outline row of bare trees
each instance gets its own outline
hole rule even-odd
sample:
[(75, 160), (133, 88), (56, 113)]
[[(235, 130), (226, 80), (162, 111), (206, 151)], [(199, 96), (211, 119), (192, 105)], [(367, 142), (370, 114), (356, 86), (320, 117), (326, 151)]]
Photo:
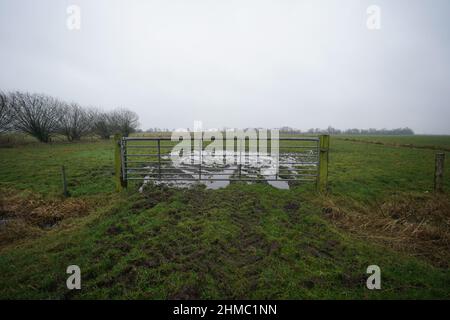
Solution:
[(0, 133), (11, 132), (22, 132), (30, 135), (42, 142), (49, 142), (54, 135), (63, 135), (70, 141), (80, 140), (83, 136), (92, 135), (97, 135), (104, 139), (109, 139), (112, 134), (119, 133), (126, 136), (136, 131), (139, 125), (139, 120), (138, 116), (135, 112), (125, 109), (119, 109), (109, 112), (104, 112), (98, 109), (92, 108), (85, 108), (75, 103), (67, 103), (58, 99), (42, 94), (35, 94), (19, 92), (12, 92), (6, 93), (0, 92)]

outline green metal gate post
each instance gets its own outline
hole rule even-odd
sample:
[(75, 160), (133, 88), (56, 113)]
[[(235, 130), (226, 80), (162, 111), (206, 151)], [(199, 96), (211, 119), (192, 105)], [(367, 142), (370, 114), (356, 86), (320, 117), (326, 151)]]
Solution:
[(329, 151), (330, 135), (321, 135), (319, 143), (319, 171), (318, 169), (319, 174), (317, 182), (317, 190), (322, 193), (327, 193), (328, 171)]
[(115, 161), (114, 165), (115, 171), (116, 193), (121, 191), (125, 188), (127, 187), (127, 181), (123, 179), (122, 170), (122, 166), (124, 165), (122, 162), (122, 152), (121, 147), (122, 139), (122, 135), (118, 134), (115, 134), (114, 138), (115, 154)]

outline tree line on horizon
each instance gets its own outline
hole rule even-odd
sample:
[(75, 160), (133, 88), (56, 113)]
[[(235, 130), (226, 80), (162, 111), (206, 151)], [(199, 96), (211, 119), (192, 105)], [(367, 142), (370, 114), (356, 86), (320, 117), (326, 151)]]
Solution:
[[(340, 135), (338, 134), (347, 135), (413, 135), (415, 134), (413, 130), (407, 127), (406, 128), (386, 129), (377, 129), (373, 128), (365, 129), (359, 129), (355, 128), (349, 129), (344, 130), (336, 129), (330, 126), (326, 129), (312, 128), (306, 131), (286, 126), (278, 128), (280, 133), (285, 134), (323, 134)], [(164, 128), (156, 128), (150, 128), (146, 130), (138, 130), (135, 132), (146, 133), (152, 133), (171, 132), (175, 130)], [(224, 132), (232, 128), (224, 128), (220, 130)], [(186, 128), (187, 131), (191, 131), (192, 129)], [(258, 129), (264, 129), (263, 127)]]
[(92, 135), (96, 135), (103, 139), (108, 139), (114, 134), (119, 133), (126, 137), (137, 130), (139, 126), (139, 118), (136, 113), (127, 109), (121, 108), (106, 112), (96, 108), (91, 108), (83, 107), (78, 104), (73, 102), (69, 103), (53, 97), (43, 94), (14, 91), (15, 92), (0, 92), (0, 133), (21, 132), (34, 137), (41, 142), (48, 143), (56, 135), (62, 135), (66, 137), (68, 141), (76, 141), (85, 136)]
[[(139, 128), (139, 118), (136, 113), (128, 109), (120, 108), (106, 112), (97, 108), (83, 107), (74, 102), (68, 103), (48, 95), (16, 91), (4, 93), (0, 91), (0, 133), (22, 132), (29, 135), (44, 143), (50, 142), (55, 135), (64, 135), (68, 141), (76, 141), (87, 135), (96, 135), (103, 139), (108, 139), (117, 132), (126, 137), (135, 132), (147, 133), (164, 132), (171, 132), (172, 130), (165, 128), (150, 128), (144, 131)], [(326, 129), (314, 128), (304, 131), (300, 129), (285, 126), (277, 129), (284, 134), (306, 134), (359, 135), (414, 135), (414, 131), (410, 128), (382, 129), (371, 128), (367, 129), (359, 129), (355, 128), (343, 130), (337, 129), (330, 126)]]
[(306, 131), (289, 127), (285, 127), (279, 128), (280, 133), (291, 134), (316, 134), (345, 135), (415, 135), (414, 131), (408, 127), (403, 128), (387, 129), (384, 128), (382, 129), (371, 128), (367, 129), (361, 129), (355, 128), (343, 130), (334, 128), (330, 126), (325, 129), (316, 128), (312, 128)]

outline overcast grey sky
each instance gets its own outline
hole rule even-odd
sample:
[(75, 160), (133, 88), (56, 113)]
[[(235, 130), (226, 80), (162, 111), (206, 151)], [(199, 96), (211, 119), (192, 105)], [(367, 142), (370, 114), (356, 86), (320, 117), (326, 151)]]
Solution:
[[(389, 128), (409, 126), (419, 133), (450, 133), (450, 0), (314, 0), (308, 1), (268, 0), (94, 0), (0, 0), (0, 89), (42, 92), (84, 105), (105, 108), (126, 107), (138, 112), (143, 129), (151, 127), (193, 127), (193, 120), (202, 120), (205, 127), (276, 127), (286, 125), (303, 129), (332, 126), (339, 128)], [(366, 25), (367, 17), (366, 9), (370, 4), (381, 7), (381, 30), (369, 30)], [(67, 7), (73, 3), (81, 8), (81, 30), (67, 29)]]

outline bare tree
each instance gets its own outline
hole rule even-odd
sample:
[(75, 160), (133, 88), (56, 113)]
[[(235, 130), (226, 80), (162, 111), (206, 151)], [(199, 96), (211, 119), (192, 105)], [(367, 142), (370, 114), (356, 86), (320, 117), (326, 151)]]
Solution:
[(82, 136), (87, 135), (90, 131), (92, 123), (91, 122), (91, 116), (88, 111), (84, 109), (76, 103), (69, 104), (71, 105), (64, 104), (61, 109), (58, 126), (58, 132), (66, 136), (69, 141), (80, 140)]
[(10, 95), (6, 94), (7, 93), (0, 92), (0, 133), (6, 132), (10, 130), (12, 127), (12, 120), (11, 103), (11, 99)]
[(62, 104), (59, 100), (45, 95), (16, 92), (11, 94), (12, 104), (12, 110), (14, 113), (14, 126), (17, 130), (31, 135), (40, 141), (46, 143), (50, 141), (52, 135), (56, 133), (58, 128), (58, 121)]
[(109, 139), (112, 134), (113, 134), (114, 130), (111, 115), (101, 111), (97, 110), (93, 110), (92, 113), (92, 132), (98, 135), (103, 139)]
[(126, 109), (118, 109), (113, 111), (111, 115), (113, 127), (114, 132), (120, 133), (126, 137), (137, 130), (139, 126), (139, 119), (138, 115), (134, 112)]

